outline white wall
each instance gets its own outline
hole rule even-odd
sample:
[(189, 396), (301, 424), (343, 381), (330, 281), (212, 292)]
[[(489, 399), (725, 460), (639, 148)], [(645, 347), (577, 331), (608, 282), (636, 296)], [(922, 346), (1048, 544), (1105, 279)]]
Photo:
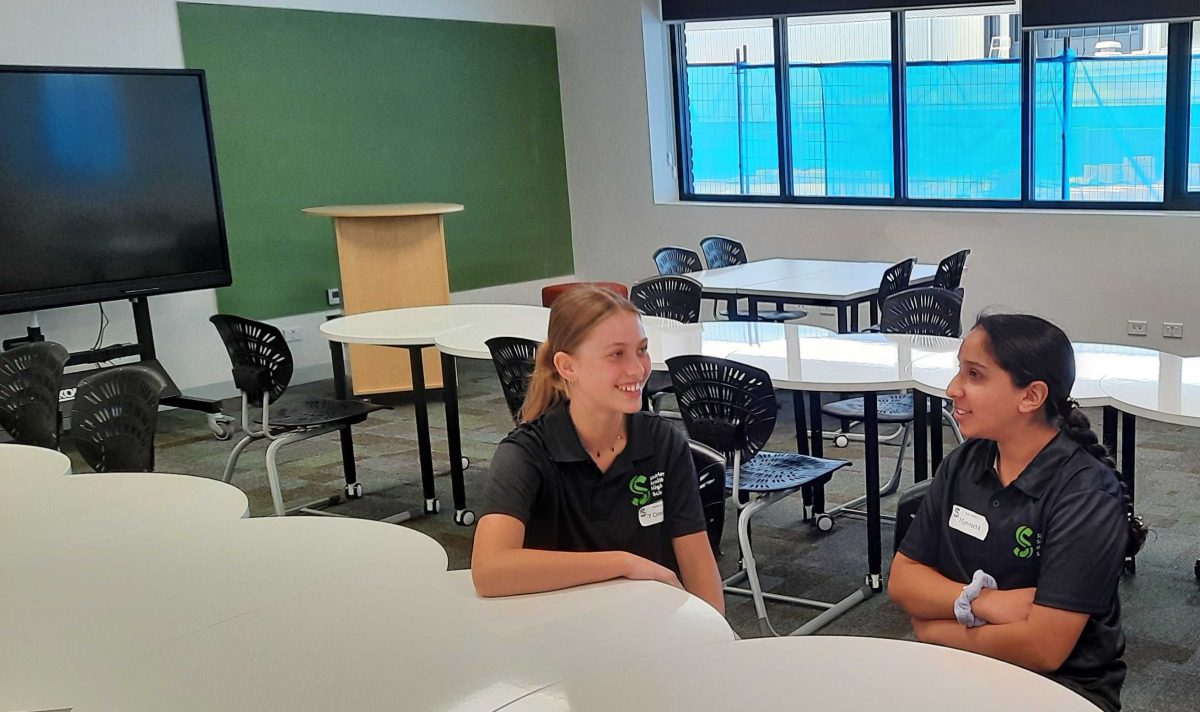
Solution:
[[(887, 209), (792, 206), (754, 207), (677, 203), (669, 67), (664, 26), (658, 21), (658, 0), (610, 0), (572, 3), (559, 14), (558, 37), (576, 272), (582, 277), (631, 281), (652, 273), (651, 251), (665, 244), (696, 245), (700, 237), (714, 233), (728, 234), (746, 243), (750, 255), (895, 260), (914, 255), (929, 263), (964, 246), (973, 249), (966, 280), (968, 317), (989, 304), (1039, 313), (1063, 325), (1074, 339), (1141, 345), (1188, 355), (1200, 353), (1200, 319), (1194, 316), (1200, 297), (1200, 219), (1194, 214)], [(1126, 337), (1125, 321), (1144, 318), (1153, 324), (1150, 337)], [(1164, 321), (1184, 322), (1185, 340), (1164, 340), (1158, 325)]]
[[(176, 68), (184, 66), (175, 0), (3, 0), (0, 4), (0, 64)], [(207, 319), (217, 309), (214, 290), (155, 297), (150, 300), (159, 358), (182, 389), (212, 396), (232, 394), (227, 357)], [(524, 24), (552, 25), (559, 3), (550, 0), (243, 0), (217, 3)], [(75, 351), (91, 347), (99, 321), (96, 305), (41, 311), (38, 316), (45, 335)], [(299, 327), (312, 337), (293, 345), (298, 367), (297, 381), (328, 375), (328, 351), (315, 330), (324, 316), (313, 314), (275, 320), (279, 325)], [(135, 336), (128, 302), (114, 302), (105, 306), (111, 322), (105, 336), (105, 344), (134, 342)], [(534, 301), (539, 285), (532, 283), (471, 292), (472, 301)], [(30, 315), (0, 315), (0, 339), (23, 334)]]

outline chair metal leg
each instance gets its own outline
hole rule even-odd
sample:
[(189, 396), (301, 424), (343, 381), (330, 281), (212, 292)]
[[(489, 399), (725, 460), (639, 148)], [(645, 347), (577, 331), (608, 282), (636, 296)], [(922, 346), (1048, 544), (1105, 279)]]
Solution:
[(231, 483), (234, 470), (237, 462), (246, 447), (257, 438), (251, 435), (246, 435), (236, 444), (227, 461), (222, 476), (222, 481), (227, 484)]
[(942, 411), (942, 418), (950, 427), (957, 443), (960, 444), (966, 442), (957, 423), (952, 414), (951, 414), (944, 409)]
[(770, 626), (761, 584), (758, 576), (755, 558), (750, 543), (750, 521), (754, 514), (767, 506), (770, 502), (768, 497), (761, 497), (756, 499), (742, 509), (738, 518), (738, 539), (742, 554), (742, 561), (750, 587), (760, 630), (765, 635), (776, 635)]
[(295, 440), (291, 433), (271, 442), (267, 449), (265, 459), (275, 515), (283, 517), (286, 513), (284, 507), (276, 459), (278, 450), (283, 446)]

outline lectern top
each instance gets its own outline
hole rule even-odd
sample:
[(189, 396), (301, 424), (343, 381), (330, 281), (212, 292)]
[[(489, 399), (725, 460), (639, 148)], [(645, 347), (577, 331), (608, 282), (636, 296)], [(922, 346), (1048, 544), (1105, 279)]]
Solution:
[(443, 214), (464, 211), (464, 206), (460, 204), (448, 203), (409, 203), (405, 204), (324, 206), (307, 208), (302, 211), (307, 214), (334, 217), (357, 217), (361, 218), (378, 217), (398, 217)]

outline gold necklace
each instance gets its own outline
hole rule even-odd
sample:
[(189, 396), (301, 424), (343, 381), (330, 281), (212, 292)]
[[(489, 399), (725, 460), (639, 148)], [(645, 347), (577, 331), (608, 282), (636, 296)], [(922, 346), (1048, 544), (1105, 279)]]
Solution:
[[(610, 447), (610, 452), (615, 453), (617, 445), (620, 441), (624, 439), (624, 434), (619, 433), (616, 439)], [(601, 449), (594, 452), (594, 456), (596, 459), (600, 459), (602, 455), (602, 449)]]

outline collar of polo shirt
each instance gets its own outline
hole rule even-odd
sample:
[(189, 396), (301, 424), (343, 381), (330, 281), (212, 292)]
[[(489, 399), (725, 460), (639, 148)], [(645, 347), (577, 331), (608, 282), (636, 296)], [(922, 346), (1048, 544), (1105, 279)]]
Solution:
[[(547, 439), (547, 449), (552, 460), (559, 463), (586, 461), (592, 459), (584, 447), (570, 416), (566, 402), (552, 407), (543, 417), (543, 426)], [(632, 460), (637, 460), (652, 456), (655, 450), (655, 443), (637, 426), (642, 417), (649, 417), (635, 414), (627, 417), (626, 425), (627, 435), (627, 443), (624, 453)]]
[[(1038, 498), (1043, 494), (1055, 476), (1070, 457), (1081, 448), (1080, 444), (1070, 438), (1063, 432), (1059, 432), (1034, 458), (1012, 484), (1032, 498)], [(990, 477), (998, 479), (998, 447), (994, 441), (989, 441), (984, 453), (984, 462), (990, 462), (989, 466), (974, 468), (977, 481)]]

